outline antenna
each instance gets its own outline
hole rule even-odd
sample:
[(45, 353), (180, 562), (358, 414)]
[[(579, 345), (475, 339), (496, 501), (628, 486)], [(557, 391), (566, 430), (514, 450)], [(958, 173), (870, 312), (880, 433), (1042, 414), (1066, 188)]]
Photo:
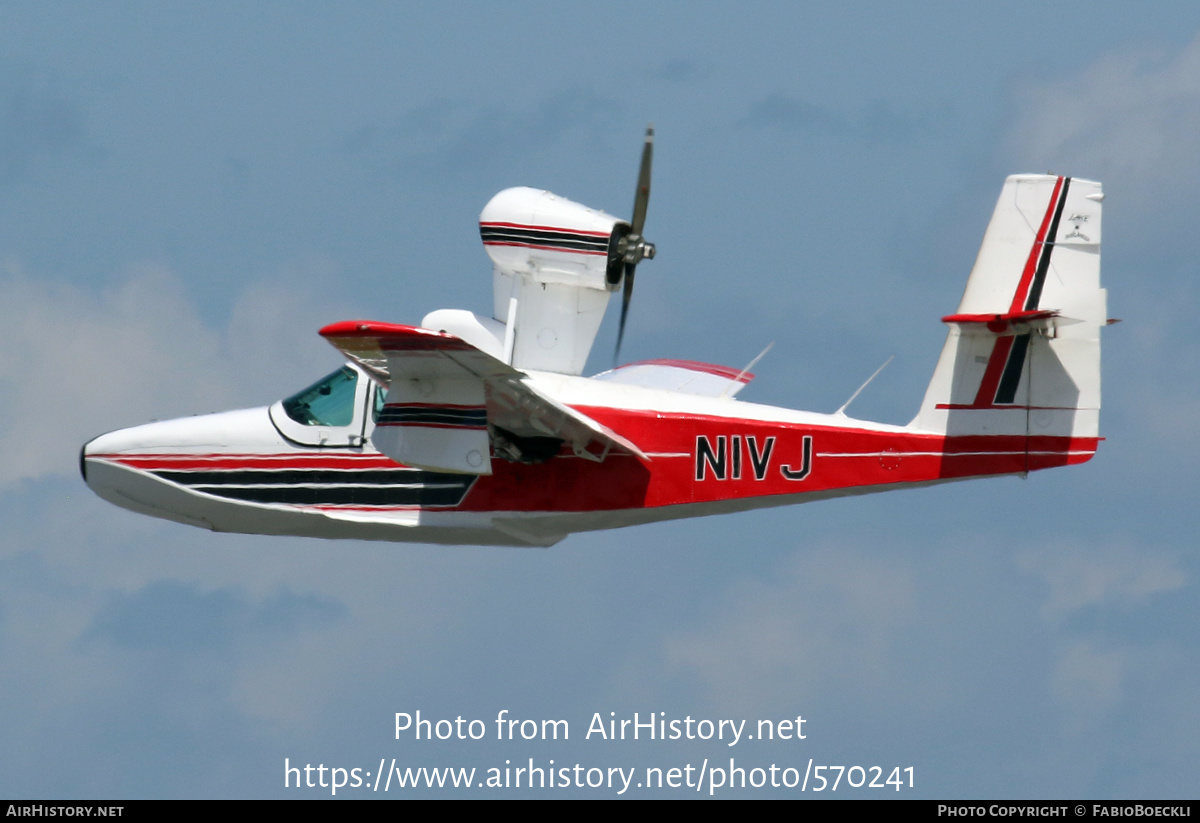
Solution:
[(724, 390), (719, 397), (722, 398), (726, 397), (736, 384), (740, 382), (742, 377), (748, 373), (770, 350), (776, 343), (772, 341), (754, 358), (745, 366), (728, 386)]
[(844, 415), (845, 410), (878, 374), (882, 372), (890, 363), (894, 359), (894, 355), (886, 360), (850, 397), (834, 414), (839, 415)]

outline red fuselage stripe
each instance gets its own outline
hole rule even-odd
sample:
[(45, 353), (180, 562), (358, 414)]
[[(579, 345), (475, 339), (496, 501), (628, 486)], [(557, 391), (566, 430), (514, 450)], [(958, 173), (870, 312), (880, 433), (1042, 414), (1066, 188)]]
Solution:
[[(601, 463), (564, 454), (534, 465), (492, 459), (492, 475), (476, 478), (458, 507), (437, 509), (478, 512), (587, 512), (708, 503), (780, 495), (798, 495), (1026, 471), (1085, 462), (1096, 450), (1098, 438), (1009, 435), (946, 436), (926, 434), (594, 407), (578, 407), (581, 411), (656, 456), (646, 461), (630, 455), (611, 455)], [(89, 455), (89, 459), (100, 459), (144, 471), (241, 471), (257, 469), (334, 470), (402, 469), (383, 455), (331, 454), (227, 454)], [(319, 498), (305, 505), (321, 505)]]

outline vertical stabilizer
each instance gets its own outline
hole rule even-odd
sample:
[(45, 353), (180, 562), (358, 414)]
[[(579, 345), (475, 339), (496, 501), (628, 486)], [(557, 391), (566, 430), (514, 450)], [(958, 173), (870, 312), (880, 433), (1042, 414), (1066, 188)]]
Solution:
[(1107, 322), (1105, 290), (1099, 287), (1102, 187), (1094, 181), (1048, 175), (1018, 175), (1007, 178), (956, 313), (942, 318), (950, 327), (945, 345), (913, 428), (950, 435), (1017, 435), (1094, 439), (1098, 437), (1100, 398), (1100, 330)]

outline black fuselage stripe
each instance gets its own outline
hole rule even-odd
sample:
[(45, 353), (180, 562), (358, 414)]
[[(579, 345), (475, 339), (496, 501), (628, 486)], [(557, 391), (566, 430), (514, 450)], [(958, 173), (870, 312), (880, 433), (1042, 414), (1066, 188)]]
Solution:
[(453, 507), (460, 504), (470, 484), (465, 484), (452, 488), (433, 487), (415, 488), (370, 488), (240, 487), (206, 488), (196, 490), (212, 495), (246, 502), (303, 505), (427, 506)]
[(188, 486), (194, 485), (217, 486), (228, 484), (233, 485), (260, 485), (309, 484), (371, 486), (439, 484), (453, 483), (464, 484), (470, 481), (460, 474), (407, 469), (383, 470), (307, 470), (287, 469), (283, 470), (244, 470), (156, 471), (152, 473), (162, 479)]
[(238, 501), (269, 504), (452, 507), (460, 504), (476, 478), (470, 475), (397, 468), (378, 470), (255, 470), (157, 471), (152, 473), (164, 481), (173, 482), (201, 493)]
[(382, 486), (375, 484), (329, 484), (309, 483), (287, 484), (223, 484), (210, 485), (204, 484), (194, 484), (189, 487), (198, 490), (219, 493), (232, 489), (333, 489), (338, 490), (363, 488), (370, 489), (457, 489), (462, 487), (460, 483), (439, 484), (411, 483), (405, 484), (401, 483)]
[(487, 425), (487, 409), (471, 410), (409, 409), (385, 406), (377, 418), (377, 423), (423, 424), (445, 424), (483, 427)]
[(481, 228), (481, 238), (484, 243), (514, 243), (552, 246), (585, 251), (608, 251), (608, 237), (599, 238), (583, 235), (527, 230)]
[(607, 246), (609, 240), (608, 234), (601, 236), (565, 231), (546, 230), (527, 228), (501, 227), (487, 226), (489, 227), (481, 227), (481, 235), (499, 238), (532, 238), (544, 240), (567, 240)]
[(600, 253), (607, 251), (607, 246), (598, 246), (590, 244), (568, 241), (510, 238), (485, 238), (482, 239), (485, 245), (490, 244), (547, 247), (572, 251)]

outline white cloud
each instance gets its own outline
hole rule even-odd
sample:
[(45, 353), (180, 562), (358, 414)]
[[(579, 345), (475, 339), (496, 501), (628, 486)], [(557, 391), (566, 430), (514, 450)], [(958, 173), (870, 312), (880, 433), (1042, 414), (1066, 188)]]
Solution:
[(1057, 621), (1091, 607), (1126, 609), (1143, 605), (1154, 596), (1182, 588), (1188, 580), (1177, 559), (1135, 545), (1081, 546), (1069, 545), (1048, 545), (1022, 552), (1017, 557), (1018, 567), (1041, 578), (1049, 587), (1049, 595), (1042, 609), (1043, 618)]
[(75, 457), (83, 441), (112, 428), (188, 411), (209, 410), (208, 403), (224, 404), (232, 394), (228, 377), (220, 366), (220, 337), (201, 323), (176, 278), (159, 266), (142, 266), (130, 270), (122, 283), (97, 295), (74, 286), (36, 281), (11, 263), (0, 272), (0, 400), (10, 424), (0, 436), (6, 458), (0, 466), (0, 484), (75, 471)]
[(1048, 674), (1048, 690), (1063, 708), (1058, 720), (1064, 733), (1079, 734), (1114, 723), (1130, 692), (1139, 690), (1138, 676), (1162, 685), (1173, 673), (1161, 661), (1163, 637), (1150, 634), (1133, 643), (1107, 632), (1087, 628), (1094, 618), (1152, 608), (1153, 601), (1184, 587), (1189, 581), (1178, 557), (1131, 543), (1084, 546), (1068, 544), (1046, 545), (1018, 553), (1017, 567), (1042, 579), (1049, 589), (1040, 611), (1042, 619), (1053, 628), (1054, 662)]
[[(291, 289), (281, 284), (253, 283), (236, 299), (227, 329), (204, 323), (177, 276), (162, 266), (147, 264), (130, 267), (117, 283), (98, 293), (69, 284), (37, 279), (12, 262), (0, 267), (0, 402), (9, 424), (0, 434), (5, 459), (0, 465), (0, 489), (22, 480), (75, 473), (78, 450), (87, 439), (115, 428), (168, 417), (267, 403), (335, 367), (339, 357), (315, 334), (321, 323), (340, 318), (323, 289)], [(282, 280), (292, 284), (294, 272), (285, 271)], [(304, 264), (321, 272), (329, 264)]]
[(1160, 187), (1174, 188), (1200, 180), (1200, 36), (1175, 54), (1146, 50), (1125, 51), (1107, 56), (1079, 74), (1048, 83), (1030, 83), (1016, 91), (1018, 114), (1006, 141), (1008, 150), (1032, 169), (1054, 168), (1065, 173), (1117, 180), (1125, 193), (1143, 200), (1158, 196)]

